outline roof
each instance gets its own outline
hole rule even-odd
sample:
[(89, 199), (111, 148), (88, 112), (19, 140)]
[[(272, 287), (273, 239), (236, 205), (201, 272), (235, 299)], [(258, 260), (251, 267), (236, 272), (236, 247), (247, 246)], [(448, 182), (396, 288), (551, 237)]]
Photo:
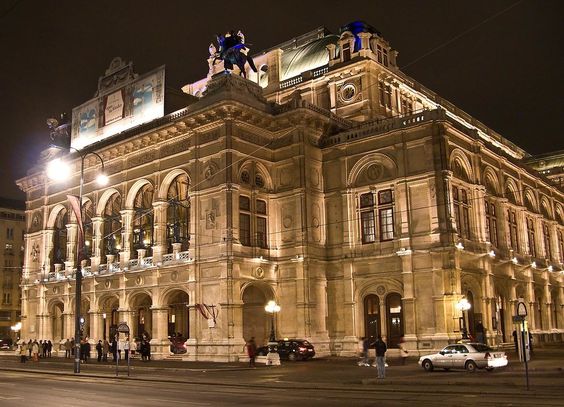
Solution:
[(332, 34), (310, 42), (298, 48), (286, 51), (282, 54), (281, 73), (280, 81), (300, 75), (303, 72), (311, 70), (328, 64), (329, 60), (329, 53), (326, 47), (330, 44), (336, 44), (340, 36)]

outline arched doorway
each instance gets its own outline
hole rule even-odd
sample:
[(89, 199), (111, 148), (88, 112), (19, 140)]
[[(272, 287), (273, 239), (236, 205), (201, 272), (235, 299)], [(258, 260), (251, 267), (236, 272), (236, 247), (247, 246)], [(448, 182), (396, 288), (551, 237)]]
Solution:
[(143, 293), (136, 296), (133, 301), (131, 308), (134, 314), (133, 326), (130, 327), (133, 338), (141, 338), (144, 334), (150, 338), (152, 337), (152, 313), (151, 309), (152, 303), (151, 297), (147, 294)]
[(264, 345), (268, 343), (269, 331), (269, 318), (264, 308), (270, 298), (268, 298), (262, 290), (254, 285), (251, 285), (244, 289), (243, 296), (243, 338), (247, 340), (254, 337), (258, 346)]
[(378, 296), (371, 294), (366, 296), (364, 300), (364, 312), (365, 332), (365, 336), (369, 338), (373, 342), (381, 333), (380, 316), (379, 312), (380, 302)]
[(52, 337), (54, 343), (60, 342), (60, 340), (64, 338), (65, 329), (64, 320), (64, 304), (61, 302), (59, 302), (54, 304), (50, 313), (52, 319), (51, 323), (51, 327)]
[(387, 327), (387, 339), (388, 347), (393, 348), (397, 348), (403, 335), (403, 312), (401, 299), (401, 295), (397, 293), (389, 293), (386, 298)]
[(102, 322), (102, 339), (110, 339), (114, 338), (117, 331), (117, 327), (119, 322), (119, 315), (118, 311), (119, 305), (119, 299), (116, 297), (109, 297), (102, 301), (101, 300)]
[(186, 292), (178, 290), (170, 294), (168, 298), (168, 336), (178, 335), (179, 334), (184, 338), (188, 339), (190, 337), (189, 326), (189, 313), (188, 311), (189, 297)]

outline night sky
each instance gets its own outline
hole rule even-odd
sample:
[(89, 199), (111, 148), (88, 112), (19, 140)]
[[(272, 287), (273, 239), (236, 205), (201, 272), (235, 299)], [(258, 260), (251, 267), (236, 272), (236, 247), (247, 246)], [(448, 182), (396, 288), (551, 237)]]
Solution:
[(25, 175), (49, 140), (46, 119), (71, 110), (94, 96), (98, 80), (116, 55), (133, 62), (137, 73), (142, 74), (165, 63), (167, 85), (177, 88), (206, 76), (208, 47), (215, 34), (242, 29), (253, 54), (321, 26), (337, 33), (340, 26), (355, 20), (363, 20), (377, 28), (399, 53), (398, 62), (403, 71), (532, 154), (564, 149), (561, 118), (563, 111), (563, 1), (510, 0), (436, 1), (383, 1), (379, 0), (351, 1), (152, 1), (66, 1), (0, 0), (0, 118), (2, 122), (2, 147), (0, 151), (0, 197), (25, 198), (13, 181)]

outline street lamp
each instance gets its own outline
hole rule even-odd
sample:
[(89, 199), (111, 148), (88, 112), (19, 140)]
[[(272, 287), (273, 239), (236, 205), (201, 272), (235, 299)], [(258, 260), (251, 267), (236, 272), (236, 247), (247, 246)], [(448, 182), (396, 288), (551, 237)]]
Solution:
[(19, 337), (19, 333), (21, 329), (22, 325), (22, 323), (21, 322), (17, 322), (15, 325), (11, 326), (11, 330), (14, 331), (14, 332), (16, 336), (16, 344), (18, 343), (20, 338)]
[(464, 297), (462, 297), (458, 302), (456, 305), (457, 309), (461, 311), (462, 313), (463, 322), (463, 326), (462, 339), (468, 339), (468, 329), (469, 331), (467, 313), (471, 306), (470, 302)]
[[(82, 200), (84, 181), (84, 168), (85, 158), (91, 154), (95, 156), (100, 160), (102, 169), (101, 173), (97, 176), (97, 183), (102, 186), (107, 184), (108, 178), (104, 173), (104, 162), (101, 156), (97, 153), (92, 151), (82, 152), (71, 147), (74, 150), (80, 154), (81, 162), (79, 193), (78, 197), (69, 195), (68, 197), (72, 208), (78, 221), (78, 235), (76, 251), (76, 264), (75, 307), (75, 350), (74, 373), (80, 373), (80, 361), (81, 323), (84, 320), (80, 317), (81, 313), (81, 292), (82, 276), (81, 262), (85, 256), (86, 250), (85, 237), (83, 223), (83, 215)], [(62, 181), (68, 179), (70, 175), (70, 168), (67, 162), (59, 158), (49, 161), (46, 170), (47, 175), (51, 180), (58, 181)]]
[(270, 313), (271, 315), (271, 328), (269, 342), (275, 342), (276, 340), (274, 324), (274, 314), (280, 312), (281, 308), (274, 300), (270, 300), (266, 306), (265, 307), (266, 312)]

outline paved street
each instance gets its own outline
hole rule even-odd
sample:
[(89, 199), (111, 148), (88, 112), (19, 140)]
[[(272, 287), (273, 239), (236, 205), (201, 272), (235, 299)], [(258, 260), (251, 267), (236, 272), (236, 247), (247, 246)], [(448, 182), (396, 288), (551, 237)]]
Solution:
[(56, 358), (35, 363), (20, 364), (15, 356), (4, 354), (0, 357), (0, 406), (20, 406), (36, 404), (47, 406), (93, 406), (120, 405), (153, 406), (162, 404), (196, 406), (233, 406), (237, 405), (286, 406), (362, 406), (381, 405), (398, 406), (435, 405), (450, 406), (469, 405), (516, 406), (527, 405), (548, 406), (562, 405), (564, 394), (564, 349), (552, 348), (538, 351), (530, 365), (530, 391), (525, 390), (525, 378), (522, 364), (512, 361), (508, 368), (492, 372), (480, 371), (471, 374), (463, 371), (438, 371), (426, 374), (412, 359), (406, 367), (391, 358), (386, 380), (376, 380), (375, 368), (356, 366), (355, 359), (339, 358), (318, 359), (306, 362), (286, 363), (278, 367), (259, 366), (254, 370), (241, 363), (221, 363), (157, 361), (144, 363), (134, 359), (129, 379), (124, 369), (116, 379), (114, 365), (94, 362), (82, 366), (82, 373), (76, 377), (72, 372), (72, 361)]

